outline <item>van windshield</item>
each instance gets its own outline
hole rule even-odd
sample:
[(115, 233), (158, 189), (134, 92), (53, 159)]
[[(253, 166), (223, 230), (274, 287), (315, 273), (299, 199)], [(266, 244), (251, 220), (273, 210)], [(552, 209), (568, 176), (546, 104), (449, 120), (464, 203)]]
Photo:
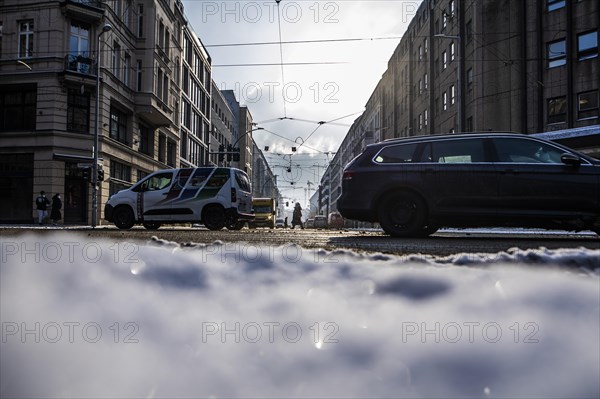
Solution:
[(247, 192), (251, 192), (251, 187), (247, 175), (240, 171), (235, 171), (235, 175), (236, 181), (238, 185), (241, 190)]

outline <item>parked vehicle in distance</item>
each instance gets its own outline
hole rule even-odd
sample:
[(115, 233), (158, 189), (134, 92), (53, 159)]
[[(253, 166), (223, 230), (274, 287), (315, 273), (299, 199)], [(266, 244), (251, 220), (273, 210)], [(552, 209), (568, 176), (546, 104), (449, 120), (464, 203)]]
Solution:
[(276, 202), (274, 198), (253, 198), (252, 202), (253, 206), (254, 216), (255, 216), (253, 221), (248, 223), (250, 228), (262, 227), (275, 228)]
[(104, 214), (107, 221), (112, 222), (120, 229), (129, 229), (137, 223), (142, 224), (148, 229), (158, 229), (162, 224), (173, 223), (201, 223), (211, 230), (219, 230), (225, 227), (232, 229), (241, 229), (246, 221), (253, 221), (251, 188), (247, 174), (240, 169), (220, 167), (202, 167), (198, 168), (172, 169), (156, 171), (129, 188), (112, 195), (105, 206)]
[(284, 219), (282, 218), (277, 218), (275, 222), (275, 227), (278, 228), (284, 228), (285, 226)]
[(336, 229), (340, 229), (344, 227), (344, 221), (342, 215), (338, 212), (333, 212), (329, 214), (329, 219), (328, 224), (329, 228)]
[(305, 225), (305, 228), (314, 228), (314, 219), (312, 218), (308, 218), (310, 219), (307, 219), (304, 225)]
[(314, 221), (313, 224), (314, 228), (327, 228), (327, 220), (326, 216), (322, 215), (317, 215), (314, 217)]
[(600, 161), (558, 144), (525, 135), (504, 133), (476, 133), (471, 134), (423, 136), (390, 140), (370, 145), (344, 168), (341, 194), (336, 207), (343, 217), (362, 221), (379, 222), (386, 233), (398, 237), (427, 236), (441, 227), (488, 227), (497, 226), (576, 230), (592, 230), (600, 234)]

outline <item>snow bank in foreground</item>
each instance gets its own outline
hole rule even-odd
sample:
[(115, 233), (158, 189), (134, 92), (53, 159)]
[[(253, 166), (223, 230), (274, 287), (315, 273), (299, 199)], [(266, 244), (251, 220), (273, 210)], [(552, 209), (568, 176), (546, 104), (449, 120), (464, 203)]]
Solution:
[(344, 252), (309, 251), (293, 246), (270, 248), (224, 243), (186, 248), (158, 241), (145, 247), (123, 242), (91, 242), (77, 236), (52, 240), (32, 236), (2, 241), (0, 280), (2, 336), (0, 343), (0, 397), (325, 397), (600, 397), (600, 284), (597, 273), (573, 273), (570, 269), (549, 267), (566, 259), (587, 270), (593, 270), (598, 251), (537, 251), (541, 258), (514, 251), (493, 257), (500, 262), (545, 262), (540, 268), (495, 264), (480, 269), (455, 266), (491, 256), (474, 254), (435, 259), (423, 257), (365, 256)]

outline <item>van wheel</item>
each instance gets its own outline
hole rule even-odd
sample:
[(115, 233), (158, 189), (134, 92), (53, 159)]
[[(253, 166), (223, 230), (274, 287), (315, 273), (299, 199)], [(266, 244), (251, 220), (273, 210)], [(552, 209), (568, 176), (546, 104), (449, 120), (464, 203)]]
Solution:
[(146, 229), (151, 230), (158, 230), (161, 226), (161, 224), (156, 222), (144, 222), (143, 225)]
[(122, 206), (116, 208), (113, 215), (114, 221), (115, 226), (121, 229), (129, 229), (134, 226), (135, 222), (133, 211), (130, 207), (126, 206)]
[(204, 225), (210, 230), (221, 230), (226, 224), (226, 219), (224, 209), (218, 206), (211, 206), (204, 209), (202, 213), (202, 220)]
[(425, 203), (418, 195), (408, 192), (398, 191), (386, 196), (380, 205), (378, 212), (378, 216), (379, 222), (384, 231), (388, 234), (395, 237), (416, 237), (428, 235), (429, 228), (425, 224), (427, 211)]

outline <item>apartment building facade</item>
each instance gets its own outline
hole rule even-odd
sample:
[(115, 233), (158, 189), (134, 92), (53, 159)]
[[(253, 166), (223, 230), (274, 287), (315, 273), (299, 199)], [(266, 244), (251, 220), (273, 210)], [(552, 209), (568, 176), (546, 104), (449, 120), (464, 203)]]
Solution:
[(134, 183), (154, 170), (172, 167), (200, 165), (207, 159), (210, 118), (210, 57), (187, 23), (180, 0), (114, 0), (110, 1), (70, 0), (62, 2), (5, 0), (0, 6), (0, 174), (5, 183), (0, 200), (0, 223), (20, 223), (33, 221), (34, 198), (41, 189), (49, 194), (60, 193), (64, 196), (64, 223), (90, 223), (92, 208), (90, 178), (96, 122), (99, 141), (99, 167), (105, 174), (98, 187), (98, 220), (101, 220), (103, 204), (111, 194)]
[[(424, 0), (421, 4), (390, 59), (387, 68), (367, 103), (364, 112), (351, 126), (336, 155), (336, 161), (345, 165), (373, 140), (433, 134), (478, 131), (509, 131), (530, 134), (553, 131), (581, 130), (599, 125), (600, 58), (598, 54), (598, 32), (600, 25), (600, 3), (593, 0)], [(322, 177), (323, 203), (329, 203), (328, 190), (331, 181), (331, 204), (341, 192), (341, 178), (333, 179), (328, 174), (342, 174), (333, 168)], [(600, 158), (600, 135), (587, 133), (584, 139), (571, 141), (579, 150)]]
[(211, 131), (210, 148), (211, 153), (210, 158), (211, 164), (218, 165), (224, 165), (227, 158), (224, 153), (222, 162), (218, 153), (221, 146), (225, 152), (238, 139), (238, 125), (237, 120), (229, 104), (219, 89), (214, 81), (212, 83)]

